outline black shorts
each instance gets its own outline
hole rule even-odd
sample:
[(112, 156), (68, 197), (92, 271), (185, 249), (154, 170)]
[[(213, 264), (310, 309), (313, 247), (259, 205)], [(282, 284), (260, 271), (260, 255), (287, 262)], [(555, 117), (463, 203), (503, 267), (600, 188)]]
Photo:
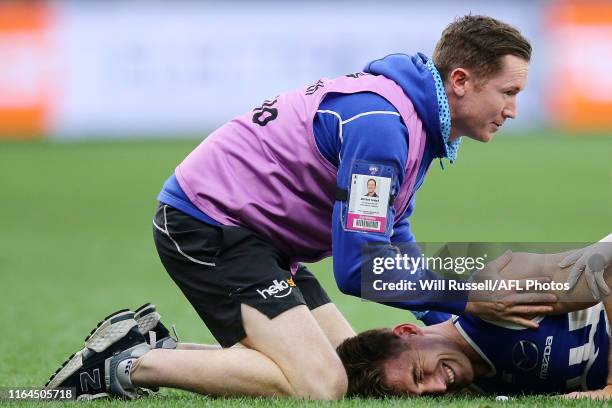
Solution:
[(253, 307), (271, 319), (285, 311), (299, 305), (307, 305), (310, 310), (331, 302), (328, 296), (312, 273), (301, 264), (293, 277), (289, 269), (289, 260), (270, 244), (251, 231), (242, 227), (213, 226), (202, 222), (165, 204), (160, 204), (155, 215), (153, 228), (156, 247), (164, 267), (195, 309), (218, 342), (224, 347), (230, 347), (246, 337), (242, 321), (240, 308), (242, 303)]

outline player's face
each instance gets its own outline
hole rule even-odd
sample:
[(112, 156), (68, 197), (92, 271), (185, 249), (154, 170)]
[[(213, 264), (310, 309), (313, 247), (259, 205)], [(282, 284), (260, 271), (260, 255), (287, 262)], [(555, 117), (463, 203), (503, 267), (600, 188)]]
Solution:
[(527, 78), (529, 63), (521, 58), (507, 54), (502, 60), (502, 68), (500, 72), (483, 83), (475, 79), (466, 81), (464, 88), (459, 90), (462, 94), (455, 105), (453, 120), (459, 136), (464, 135), (479, 141), (486, 142), (492, 139), (493, 135), (504, 123), (509, 118), (516, 118), (517, 114), (516, 102), (518, 93), (525, 87)]
[(376, 183), (372, 181), (368, 181), (367, 186), (367, 190), (369, 194), (371, 194), (375, 192), (376, 187)]
[[(459, 390), (472, 383), (474, 375), (473, 367), (468, 357), (461, 350), (457, 344), (440, 335), (434, 334), (424, 334), (417, 326), (409, 325), (414, 327), (403, 333), (398, 333), (410, 344), (410, 348), (395, 359), (388, 361), (385, 365), (385, 375), (387, 383), (400, 393), (407, 395), (442, 394)], [(400, 325), (393, 331), (398, 332), (398, 328), (406, 325)]]

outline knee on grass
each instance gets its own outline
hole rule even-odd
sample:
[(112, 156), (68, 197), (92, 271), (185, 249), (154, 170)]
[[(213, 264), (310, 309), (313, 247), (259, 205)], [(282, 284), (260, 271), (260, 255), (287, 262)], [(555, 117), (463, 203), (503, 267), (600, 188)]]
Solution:
[(337, 364), (330, 364), (320, 370), (304, 372), (304, 379), (294, 387), (295, 393), (294, 397), (318, 400), (338, 400), (343, 398), (347, 390), (348, 384), (347, 375), (342, 365), (338, 360)]

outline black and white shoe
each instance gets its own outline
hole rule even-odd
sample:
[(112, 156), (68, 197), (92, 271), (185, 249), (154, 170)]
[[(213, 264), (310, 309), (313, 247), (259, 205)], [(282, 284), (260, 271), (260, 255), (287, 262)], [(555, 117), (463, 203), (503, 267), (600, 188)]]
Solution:
[(75, 387), (77, 399), (82, 400), (111, 396), (130, 399), (136, 398), (141, 391), (132, 385), (130, 378), (131, 369), (136, 360), (150, 350), (143, 335), (139, 331), (138, 324), (134, 318), (134, 312), (123, 310), (112, 314), (99, 324), (86, 339), (85, 348), (74, 354), (53, 374), (45, 386), (46, 390), (61, 387)]
[[(172, 327), (174, 334), (174, 339), (166, 327), (161, 321), (161, 315), (157, 312), (155, 304), (147, 303), (139, 307), (134, 312), (134, 319), (138, 324), (139, 331), (145, 338), (147, 343), (153, 348), (176, 349), (178, 342), (178, 338), (174, 324)], [(103, 322), (113, 316), (118, 315), (124, 312), (129, 312), (129, 309), (123, 309), (113, 313), (98, 323), (98, 325), (90, 332), (90, 337)], [(84, 340), (87, 342), (89, 336)]]
[[(135, 310), (135, 314), (134, 318), (137, 322), (140, 333), (144, 336), (151, 348), (176, 349), (178, 338), (174, 339), (170, 334), (169, 330), (162, 324), (160, 315), (156, 310), (156, 306), (150, 303), (146, 303)], [(176, 330), (174, 330), (175, 336), (176, 337)]]

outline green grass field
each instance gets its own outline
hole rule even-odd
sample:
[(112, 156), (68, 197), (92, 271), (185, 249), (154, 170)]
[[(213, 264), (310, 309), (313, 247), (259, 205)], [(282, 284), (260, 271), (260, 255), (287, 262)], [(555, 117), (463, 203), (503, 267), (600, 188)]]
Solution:
[[(151, 221), (159, 188), (178, 162), (200, 141), (158, 141), (63, 143), (0, 143), (0, 279), (2, 294), (0, 301), (0, 386), (41, 386), (64, 358), (82, 346), (83, 338), (101, 317), (118, 308), (135, 307), (149, 300), (156, 303), (166, 322), (176, 324), (181, 339), (193, 342), (213, 342), (212, 337), (163, 270), (151, 240)], [(465, 141), (456, 164), (442, 171), (436, 161), (418, 196), (412, 226), (420, 241), (482, 241), (573, 242), (596, 240), (609, 233), (612, 225), (612, 137), (500, 136), (488, 145)], [(164, 389), (161, 397), (129, 403), (131, 407), (236, 406), (291, 407), (305, 405), (386, 407), (404, 405), (498, 406), (493, 397), (425, 398), (414, 400), (351, 400), (327, 404), (277, 400), (237, 399), (213, 399)], [(356, 330), (392, 325), (412, 318), (410, 313), (339, 295), (332, 280), (329, 260), (313, 265), (313, 269)], [(510, 401), (505, 405), (546, 406), (594, 406), (599, 404), (564, 402), (554, 398), (532, 397)], [(96, 406), (126, 404), (116, 401), (91, 403)]]

